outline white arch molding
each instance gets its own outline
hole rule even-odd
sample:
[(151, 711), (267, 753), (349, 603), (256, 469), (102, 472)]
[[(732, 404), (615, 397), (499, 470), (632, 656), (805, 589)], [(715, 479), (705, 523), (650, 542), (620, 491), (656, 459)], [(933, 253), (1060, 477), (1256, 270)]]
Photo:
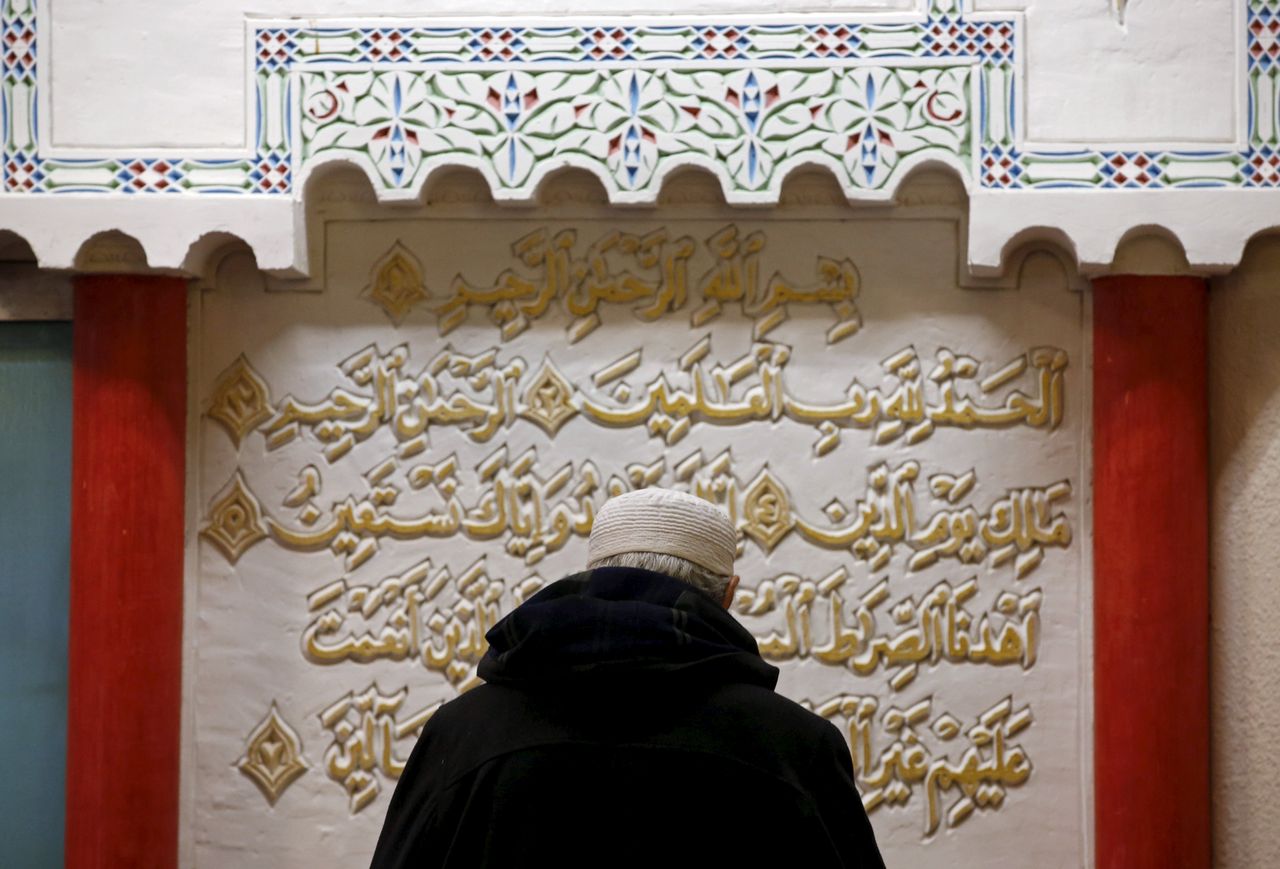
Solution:
[(891, 202), (903, 178), (920, 166), (945, 167), (959, 177), (970, 195), (969, 268), (978, 275), (1002, 272), (1005, 252), (1035, 226), (1065, 237), (1086, 273), (1106, 270), (1120, 241), (1136, 227), (1154, 226), (1180, 241), (1192, 269), (1221, 272), (1237, 262), (1247, 239), (1276, 225), (1269, 190), (1280, 183), (1275, 41), (1279, 0), (1236, 0), (1234, 13), (1244, 32), (1237, 57), (1241, 126), (1235, 141), (1213, 145), (1037, 146), (1025, 139), (1026, 61), (1023, 13), (974, 11), (971, 0), (928, 0), (914, 11), (786, 16), (490, 19), (245, 19), (247, 149), (214, 158), (158, 148), (100, 154), (49, 147), (49, 76), (40, 43), (51, 31), (47, 1), (8, 0), (1, 7), (7, 48), (0, 56), (5, 99), (0, 226), (26, 238), (43, 266), (70, 268), (83, 241), (111, 229), (136, 238), (153, 268), (182, 269), (196, 241), (210, 232), (228, 232), (250, 244), (264, 269), (287, 277), (308, 274), (304, 193), (312, 174), (335, 162), (358, 167), (381, 202), (416, 202), (439, 171), (463, 166), (481, 174), (498, 203), (530, 204), (545, 177), (569, 167), (596, 175), (613, 204), (653, 207), (668, 176), (693, 166), (713, 175), (730, 205), (773, 206), (789, 173), (816, 167), (831, 172), (851, 205)]

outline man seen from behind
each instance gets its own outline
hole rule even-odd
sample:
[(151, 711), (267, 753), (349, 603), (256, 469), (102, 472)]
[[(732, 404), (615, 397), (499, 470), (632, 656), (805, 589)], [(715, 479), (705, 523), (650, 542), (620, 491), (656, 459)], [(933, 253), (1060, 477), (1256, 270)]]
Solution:
[(775, 693), (778, 670), (761, 659), (755, 639), (728, 612), (738, 581), (733, 568), (737, 535), (726, 513), (700, 498), (670, 490), (646, 489), (614, 497), (600, 509), (589, 536), (587, 570), (547, 586), (491, 628), (479, 673), (486, 683), (445, 705), (426, 724), (392, 798), (370, 869), (663, 866), (884, 869), (872, 831), (855, 786), (850, 753), (836, 726)]

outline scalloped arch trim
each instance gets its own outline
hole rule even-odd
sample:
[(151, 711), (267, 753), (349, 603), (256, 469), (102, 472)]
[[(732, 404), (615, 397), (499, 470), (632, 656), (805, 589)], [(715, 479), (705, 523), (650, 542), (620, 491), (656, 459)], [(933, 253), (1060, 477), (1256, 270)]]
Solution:
[[(84, 261), (83, 241), (107, 229), (127, 234), (143, 249), (114, 255), (139, 267), (200, 271), (212, 241), (195, 242), (210, 232), (230, 233), (250, 246), (261, 269), (278, 277), (301, 278), (309, 271), (305, 208), (308, 182), (341, 165), (358, 169), (379, 201), (422, 201), (446, 169), (475, 172), (499, 203), (535, 202), (548, 180), (563, 172), (589, 172), (612, 204), (659, 205), (687, 170), (714, 178), (728, 204), (775, 205), (789, 176), (814, 167), (833, 177), (840, 196), (850, 203), (895, 201), (907, 176), (929, 165), (955, 173), (969, 195), (969, 269), (978, 278), (1000, 273), (1027, 232), (1048, 232), (1089, 274), (1109, 270), (1125, 234), (1157, 227), (1182, 244), (1191, 271), (1220, 273), (1238, 261), (1249, 237), (1276, 227), (1275, 209), (1264, 189), (1280, 185), (1280, 111), (1248, 111), (1246, 136), (1235, 150), (1034, 150), (1020, 139), (1025, 41), (1021, 13), (975, 13), (967, 0), (928, 0), (921, 13), (753, 19), (549, 19), (471, 23), (400, 19), (250, 21), (251, 149), (228, 159), (115, 155), (65, 160), (42, 150), (38, 114), (39, 25), (48, 27), (48, 11), (35, 0), (0, 0), (5, 49), (0, 55), (4, 102), (0, 200), (7, 203), (4, 227), (23, 236), (43, 267), (71, 268)], [(1280, 53), (1269, 39), (1280, 26), (1280, 0), (1236, 0), (1244, 5), (1240, 81), (1249, 107), (1280, 105)]]

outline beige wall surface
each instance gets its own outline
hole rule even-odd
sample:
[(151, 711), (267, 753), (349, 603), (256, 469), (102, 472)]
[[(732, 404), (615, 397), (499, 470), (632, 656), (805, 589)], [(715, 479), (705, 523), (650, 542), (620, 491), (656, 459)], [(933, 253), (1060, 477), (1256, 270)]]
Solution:
[(1280, 764), (1275, 749), (1275, 728), (1280, 719), (1280, 658), (1275, 627), (1280, 615), (1280, 584), (1275, 573), (1280, 560), (1280, 536), (1275, 528), (1280, 515), (1280, 297), (1280, 241), (1270, 239), (1252, 245), (1239, 270), (1214, 285), (1211, 295), (1210, 397), (1211, 431), (1211, 559), (1213, 750), (1213, 796), (1215, 865), (1223, 869), (1280, 866), (1280, 826), (1275, 823)]

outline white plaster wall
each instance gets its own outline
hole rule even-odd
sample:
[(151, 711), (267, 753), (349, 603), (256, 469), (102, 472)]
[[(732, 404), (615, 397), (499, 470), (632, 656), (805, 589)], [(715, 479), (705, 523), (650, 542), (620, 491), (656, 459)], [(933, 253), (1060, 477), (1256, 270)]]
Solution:
[(1213, 784), (1215, 866), (1225, 869), (1280, 866), (1280, 827), (1275, 822), (1280, 776), (1274, 729), (1280, 718), (1280, 653), (1275, 626), (1280, 618), (1280, 534), (1275, 533), (1280, 514), (1280, 294), (1280, 242), (1271, 239), (1252, 246), (1238, 272), (1214, 285), (1211, 295), (1211, 493)]
[(979, 0), (974, 5), (983, 12), (1025, 8), (1027, 53), (1026, 136), (1029, 142), (1052, 145), (1076, 142), (1100, 143), (1222, 143), (1237, 137), (1236, 60), (1241, 50), (1242, 6), (1229, 0), (1180, 0), (1176, 5), (1148, 0)]
[[(350, 0), (242, 0), (216, 3), (167, 0), (44, 0), (51, 5), (53, 78), (51, 133), (55, 148), (237, 148), (245, 141), (246, 68), (244, 29), (246, 17), (492, 16), (577, 15), (621, 16), (635, 13), (637, 5), (623, 0), (504, 0), (481, 4), (468, 0), (385, 0), (375, 6)], [(1138, 0), (980, 0), (979, 11), (1026, 10), (1027, 136), (1032, 142), (1057, 143), (1227, 143), (1235, 138), (1238, 105), (1235, 86), (1242, 4), (1233, 0), (1183, 0), (1174, 15), (1169, 4)], [(642, 7), (645, 14), (718, 15), (821, 12), (836, 15), (906, 9), (920, 4), (911, 0), (651, 0)], [(1113, 7), (1118, 3), (1126, 8), (1122, 24)]]

